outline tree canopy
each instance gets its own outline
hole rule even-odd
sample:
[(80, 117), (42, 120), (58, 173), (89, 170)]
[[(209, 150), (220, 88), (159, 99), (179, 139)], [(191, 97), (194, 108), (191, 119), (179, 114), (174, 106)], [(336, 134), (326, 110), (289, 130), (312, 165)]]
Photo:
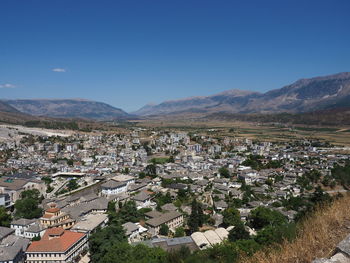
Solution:
[(10, 214), (6, 211), (5, 207), (0, 206), (0, 226), (5, 227), (9, 227), (12, 219)]
[(40, 217), (42, 215), (43, 211), (39, 206), (40, 200), (40, 192), (36, 189), (32, 189), (34, 190), (27, 190), (22, 192), (21, 195), (21, 199), (17, 200), (14, 205), (15, 209), (15, 217), (18, 218), (22, 218), (31, 219)]
[(284, 215), (277, 211), (264, 207), (259, 207), (253, 210), (252, 210), (248, 218), (248, 220), (251, 226), (256, 229), (261, 229), (266, 226), (271, 225), (271, 226), (280, 225), (281, 225), (288, 222)]

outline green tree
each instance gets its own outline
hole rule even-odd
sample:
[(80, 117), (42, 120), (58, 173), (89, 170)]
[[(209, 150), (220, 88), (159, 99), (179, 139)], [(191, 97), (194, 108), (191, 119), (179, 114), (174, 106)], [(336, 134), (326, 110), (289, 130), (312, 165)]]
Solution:
[(28, 198), (31, 199), (40, 199), (40, 194), (39, 190), (35, 189), (31, 189), (33, 190), (27, 190), (22, 192), (21, 194), (21, 198), (24, 199)]
[(248, 220), (251, 226), (256, 229), (261, 229), (266, 226), (270, 225), (273, 226), (277, 225), (281, 225), (287, 222), (287, 220), (284, 215), (277, 211), (264, 207), (259, 207), (251, 211), (251, 212), (248, 218)]
[(166, 224), (162, 224), (160, 227), (159, 233), (162, 235), (167, 236), (169, 232), (169, 228)]
[(137, 211), (136, 203), (133, 201), (127, 201), (119, 210), (117, 213), (117, 219), (120, 220), (121, 224), (123, 224), (127, 222), (133, 222), (135, 223), (139, 221), (142, 216), (138, 210)]
[[(109, 225), (103, 229), (99, 229), (89, 237), (89, 248), (91, 256), (91, 261), (95, 263), (104, 262), (100, 260), (102, 260), (106, 254), (113, 250), (113, 246), (117, 245), (126, 241), (125, 231), (122, 226), (119, 220), (115, 220)], [(114, 262), (113, 260), (109, 262)]]
[(175, 237), (183, 237), (185, 234), (184, 228), (183, 227), (179, 227), (175, 229)]
[(230, 230), (228, 238), (229, 241), (234, 242), (240, 240), (245, 240), (250, 238), (250, 234), (249, 233), (245, 228), (244, 224), (242, 223), (237, 223), (234, 228)]
[(156, 165), (154, 164), (151, 164), (147, 165), (147, 166), (144, 171), (147, 175), (153, 178), (155, 178), (157, 176), (156, 169)]
[(229, 178), (230, 177), (230, 173), (229, 171), (226, 167), (222, 167), (217, 171), (221, 174), (220, 175), (226, 178)]
[(71, 191), (75, 190), (75, 189), (79, 188), (79, 186), (76, 179), (73, 179), (69, 180), (69, 181), (67, 185), (68, 190)]
[(15, 217), (18, 218), (23, 218), (30, 219), (37, 218), (41, 216), (43, 211), (40, 207), (39, 209), (39, 204), (43, 198), (40, 196), (40, 192), (36, 189), (31, 189), (33, 190), (27, 190), (22, 192), (21, 195), (21, 199), (17, 200), (14, 205), (15, 209)]
[(241, 222), (240, 215), (239, 211), (236, 208), (232, 207), (228, 207), (230, 208), (225, 209), (222, 214), (223, 214), (223, 223), (224, 227), (232, 226), (236, 226), (237, 225)]
[(284, 240), (292, 240), (296, 235), (296, 225), (293, 223), (289, 224), (287, 223), (283, 223), (285, 224), (277, 225), (269, 225), (260, 230), (255, 238), (256, 242), (260, 244), (265, 246), (268, 245), (275, 243), (280, 243)]
[(203, 213), (202, 209), (201, 204), (198, 203), (195, 198), (194, 198), (191, 205), (191, 214), (188, 220), (188, 225), (191, 233), (198, 231), (199, 227), (201, 227), (203, 224), (204, 219), (203, 217)]
[(108, 204), (107, 208), (107, 212), (109, 220), (109, 222), (111, 222), (117, 219), (116, 204), (117, 203), (113, 201), (109, 201)]
[(12, 219), (10, 214), (8, 213), (7, 212), (5, 208), (1, 206), (0, 207), (0, 226), (5, 227), (9, 227)]

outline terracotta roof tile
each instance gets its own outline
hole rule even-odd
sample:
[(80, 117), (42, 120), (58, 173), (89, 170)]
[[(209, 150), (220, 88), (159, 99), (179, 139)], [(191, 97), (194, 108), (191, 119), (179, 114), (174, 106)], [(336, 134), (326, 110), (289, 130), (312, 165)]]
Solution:
[[(27, 252), (63, 252), (70, 248), (82, 238), (86, 235), (85, 234), (61, 229), (63, 228), (51, 228), (46, 231), (44, 235), (40, 241), (33, 241), (29, 247), (28, 246)], [(56, 237), (52, 237), (53, 235), (62, 233)]]

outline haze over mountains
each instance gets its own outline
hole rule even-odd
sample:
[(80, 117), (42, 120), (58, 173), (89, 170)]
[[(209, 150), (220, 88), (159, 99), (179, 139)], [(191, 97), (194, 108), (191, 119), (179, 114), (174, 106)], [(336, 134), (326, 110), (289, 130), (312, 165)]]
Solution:
[(333, 75), (299, 80), (292, 84), (279, 89), (269, 91), (265, 93), (252, 92), (239, 90), (231, 90), (210, 96), (202, 97), (195, 97), (163, 102), (157, 105), (147, 105), (133, 113), (142, 116), (158, 115), (195, 113), (202, 113), (206, 114), (222, 112), (227, 113), (278, 113), (285, 112), (294, 113), (305, 112), (341, 106), (350, 106), (350, 73), (341, 73)]
[(27, 99), (5, 100), (0, 101), (0, 121), (5, 116), (21, 116), (23, 113), (26, 118), (42, 116), (57, 118), (70, 118), (98, 120), (104, 121), (109, 120), (131, 119), (138, 115), (144, 118), (158, 116), (183, 115), (196, 113), (202, 116), (220, 116), (220, 114), (249, 114), (256, 113), (263, 114), (312, 112), (329, 109), (350, 108), (350, 73), (340, 73), (333, 75), (299, 80), (292, 84), (279, 89), (272, 90), (265, 93), (254, 92), (234, 89), (222, 92), (211, 96), (193, 97), (178, 100), (168, 101), (155, 105), (146, 105), (131, 115), (120, 109), (102, 102), (79, 99)]

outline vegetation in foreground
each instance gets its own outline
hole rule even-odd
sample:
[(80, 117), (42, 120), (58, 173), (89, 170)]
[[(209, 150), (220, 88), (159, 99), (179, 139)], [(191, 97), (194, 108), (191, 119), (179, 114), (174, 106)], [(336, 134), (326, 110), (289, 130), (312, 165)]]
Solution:
[[(338, 227), (344, 223), (349, 207), (349, 197), (339, 199), (333, 198), (321, 191), (316, 191), (310, 198), (312, 205), (308, 213), (299, 218), (297, 223), (289, 223), (284, 216), (276, 211), (262, 207), (257, 208), (248, 219), (248, 224), (257, 230), (257, 236), (250, 236), (241, 221), (237, 210), (233, 207), (228, 208), (223, 221), (230, 225), (235, 225), (234, 229), (230, 231), (229, 238), (226, 242), (208, 249), (192, 253), (185, 247), (173, 252), (167, 252), (159, 248), (151, 248), (141, 244), (134, 246), (128, 244), (121, 224), (127, 221), (136, 221), (135, 209), (129, 209), (132, 204), (127, 204), (127, 209), (122, 207), (120, 211), (116, 212), (114, 203), (110, 203), (108, 211), (110, 221), (107, 227), (98, 231), (91, 236), (89, 242), (92, 263), (144, 262), (151, 263), (192, 263), (200, 262), (204, 263), (219, 262), (245, 262), (249, 263), (262, 262), (282, 262), (278, 259), (281, 247), (287, 253), (291, 249), (300, 249), (292, 246), (303, 246), (299, 242), (312, 243), (305, 247), (302, 253), (311, 258), (310, 252), (304, 250), (309, 247), (312, 257), (319, 255), (324, 256), (325, 250), (321, 248), (317, 254), (315, 250), (319, 240), (324, 241), (323, 234), (327, 239), (338, 233), (333, 233), (334, 225)], [(306, 261), (296, 261), (292, 255), (286, 254), (286, 262), (308, 262)], [(257, 261), (271, 257), (275, 261)], [(266, 252), (272, 250), (271, 255), (275, 255), (275, 258)], [(324, 242), (329, 249), (329, 242)], [(299, 256), (301, 256), (301, 252), (295, 251)], [(289, 256), (294, 259), (288, 261)], [(333, 200), (335, 205), (330, 205)]]

